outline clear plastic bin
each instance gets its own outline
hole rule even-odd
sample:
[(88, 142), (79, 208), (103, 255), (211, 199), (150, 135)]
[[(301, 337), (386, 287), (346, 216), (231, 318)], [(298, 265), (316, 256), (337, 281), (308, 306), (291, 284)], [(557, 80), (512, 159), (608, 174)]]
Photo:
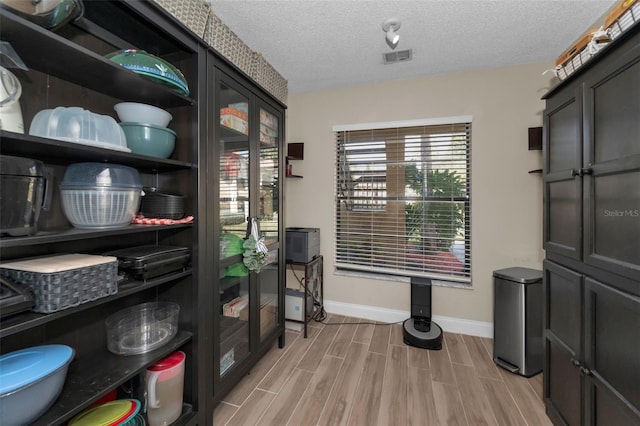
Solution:
[(138, 171), (130, 167), (121, 165), (101, 163), (77, 163), (69, 166), (66, 171), (60, 187), (63, 210), (67, 218), (74, 227), (86, 229), (96, 229), (122, 227), (129, 225), (133, 220), (139, 207), (142, 187)]
[(79, 107), (58, 107), (54, 109), (46, 109), (37, 113), (33, 119), (29, 131), (30, 135), (66, 141), (91, 146), (126, 152), (131, 152), (127, 145), (125, 134), (115, 119), (109, 116), (97, 114)]

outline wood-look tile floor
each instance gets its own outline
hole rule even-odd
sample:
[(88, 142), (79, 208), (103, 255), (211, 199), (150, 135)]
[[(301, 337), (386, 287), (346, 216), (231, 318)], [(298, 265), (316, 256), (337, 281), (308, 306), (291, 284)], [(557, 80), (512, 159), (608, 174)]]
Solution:
[(491, 354), (493, 345), (491, 339), (445, 332), (442, 351), (433, 351), (409, 347), (402, 342), (402, 325), (350, 324), (365, 321), (330, 314), (324, 322), (338, 325), (310, 323), (306, 340), (300, 332), (287, 330), (285, 347), (280, 349), (275, 345), (214, 410), (214, 425), (288, 425), (292, 426), (321, 425), (389, 426), (404, 425), (551, 425), (545, 413), (542, 398), (542, 374), (528, 379), (505, 371), (495, 366)]

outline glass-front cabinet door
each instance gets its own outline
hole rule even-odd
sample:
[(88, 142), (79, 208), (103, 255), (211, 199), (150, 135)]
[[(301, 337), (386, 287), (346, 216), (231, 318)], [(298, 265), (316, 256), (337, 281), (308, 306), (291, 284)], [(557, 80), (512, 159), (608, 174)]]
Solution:
[(259, 296), (259, 334), (261, 340), (268, 336), (279, 324), (279, 291), (280, 271), (279, 267), (280, 249), (279, 241), (280, 227), (280, 210), (279, 212), (280, 184), (279, 165), (280, 161), (279, 152), (281, 133), (281, 116), (275, 111), (271, 111), (265, 106), (259, 106), (259, 190), (258, 215), (260, 232), (269, 251), (266, 262), (257, 276)]
[[(249, 365), (261, 354), (268, 343), (278, 336), (283, 346), (284, 317), (282, 313), (283, 301), (284, 256), (281, 247), (282, 230), (281, 175), (281, 156), (284, 122), (283, 111), (255, 94), (242, 78), (215, 66), (212, 75), (216, 92), (210, 94), (209, 104), (214, 106), (210, 113), (209, 127), (214, 135), (209, 147), (214, 153), (208, 161), (212, 172), (207, 175), (209, 185), (214, 185), (209, 202), (213, 220), (210, 239), (217, 264), (211, 268), (217, 276), (212, 277), (212, 281), (218, 284), (212, 293), (214, 322), (213, 361), (218, 388), (213, 391), (226, 390), (242, 376)], [(258, 239), (266, 248), (266, 256), (258, 255), (254, 238), (249, 238), (254, 228)]]
[(249, 96), (240, 92), (240, 87), (233, 88), (231, 83), (221, 78), (218, 82), (217, 94), (219, 110), (217, 114), (218, 138), (216, 146), (219, 161), (217, 179), (219, 203), (218, 207), (219, 271), (219, 305), (216, 310), (219, 317), (219, 338), (217, 343), (219, 350), (219, 374), (221, 379), (250, 354), (250, 315), (251, 297), (250, 274), (243, 262), (243, 245), (247, 230), (247, 219), (250, 214), (250, 199), (252, 195), (250, 181), (250, 133)]

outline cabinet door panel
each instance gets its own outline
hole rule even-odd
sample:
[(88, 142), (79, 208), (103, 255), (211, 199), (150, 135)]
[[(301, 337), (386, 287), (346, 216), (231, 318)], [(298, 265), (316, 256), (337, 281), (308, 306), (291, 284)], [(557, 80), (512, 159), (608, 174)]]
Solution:
[(545, 383), (544, 394), (545, 400), (561, 418), (568, 425), (581, 425), (581, 403), (582, 399), (581, 394), (581, 381), (580, 370), (572, 365), (571, 361), (573, 357), (571, 353), (553, 339), (546, 339), (546, 354)]
[(259, 138), (259, 181), (259, 199), (259, 208), (258, 215), (260, 222), (260, 230), (267, 243), (278, 241), (279, 235), (279, 201), (280, 194), (279, 187), (280, 180), (279, 169), (280, 158), (279, 153), (281, 131), (280, 118), (274, 113), (270, 112), (263, 108), (259, 108), (260, 123)]
[(545, 319), (544, 323), (545, 333), (550, 332), (562, 341), (573, 353), (579, 359), (581, 351), (582, 293), (582, 275), (560, 266), (551, 262), (544, 261), (544, 287)]
[(586, 82), (584, 95), (585, 149), (584, 167), (592, 174), (584, 176), (585, 205), (584, 218), (584, 262), (637, 280), (640, 276), (640, 251), (636, 249), (640, 234), (640, 188), (638, 184), (640, 177), (640, 138), (640, 49), (639, 45), (628, 53), (599, 64)]
[[(585, 136), (585, 140), (592, 143), (592, 158), (590, 162), (595, 164), (640, 154), (640, 95), (640, 65), (639, 58), (635, 58), (633, 64), (622, 64), (623, 69), (608, 70), (606, 80), (590, 83), (585, 98), (585, 110), (587, 120), (591, 125), (589, 134)], [(611, 68), (618, 68), (621, 64), (614, 63)]]
[(580, 259), (581, 249), (581, 235), (580, 231), (582, 218), (581, 205), (581, 181), (575, 177), (569, 180), (546, 182), (545, 189), (545, 249), (574, 258)]
[(587, 208), (589, 216), (585, 221), (585, 262), (615, 272), (640, 278), (640, 250), (638, 250), (638, 241), (640, 241), (640, 184), (640, 170), (635, 172), (619, 173), (590, 177), (585, 189), (591, 193), (590, 202)]
[(544, 167), (544, 231), (543, 242), (545, 250), (553, 252), (577, 259), (582, 257), (582, 237), (581, 233), (582, 219), (581, 199), (582, 195), (582, 181), (576, 175), (581, 166), (582, 156), (582, 92), (577, 85), (565, 90), (562, 95), (549, 100), (544, 115), (544, 124), (545, 128), (543, 149)]
[(279, 289), (279, 274), (278, 261), (279, 255), (278, 250), (274, 250), (269, 253), (269, 258), (268, 262), (261, 270), (259, 277), (260, 305), (260, 313), (259, 317), (260, 325), (260, 338), (261, 340), (268, 336), (276, 327), (278, 323)]
[(586, 336), (585, 347), (588, 348), (585, 355), (587, 365), (595, 377), (612, 387), (636, 409), (640, 411), (640, 340), (639, 336), (640, 324), (640, 298), (632, 296), (611, 288), (591, 279), (586, 279), (585, 283), (586, 293)]
[(279, 317), (278, 313), (281, 297), (279, 284), (282, 280), (281, 273), (278, 263), (281, 256), (278, 248), (281, 232), (281, 224), (280, 197), (282, 180), (280, 176), (281, 141), (283, 136), (282, 131), (282, 118), (279, 112), (258, 101), (259, 135), (258, 140), (259, 150), (259, 198), (257, 215), (260, 223), (260, 233), (271, 250), (266, 265), (257, 276), (258, 283), (260, 307), (259, 320), (259, 336), (260, 340), (266, 339), (279, 324)]
[(251, 355), (253, 348), (250, 344), (251, 325), (250, 316), (253, 294), (250, 283), (249, 272), (242, 261), (243, 245), (247, 230), (247, 217), (250, 211), (250, 199), (253, 188), (250, 184), (250, 132), (249, 95), (234, 81), (221, 73), (217, 85), (217, 100), (218, 109), (212, 114), (217, 126), (218, 138), (215, 145), (218, 152), (216, 158), (219, 160), (215, 182), (219, 196), (217, 203), (217, 213), (221, 270), (219, 280), (219, 306), (217, 310), (219, 329), (219, 336), (216, 345), (219, 349), (219, 357), (214, 365), (219, 366), (219, 377), (229, 374)]
[(547, 150), (546, 154), (547, 164), (547, 168), (546, 173), (554, 173), (579, 167), (582, 152), (581, 148), (582, 144), (581, 132), (582, 128), (581, 121), (582, 112), (580, 102), (579, 92), (576, 96), (569, 99), (562, 105), (555, 109), (548, 109), (545, 113), (547, 128)]
[(594, 380), (590, 382), (591, 399), (594, 405), (593, 424), (600, 425), (613, 425), (636, 426), (640, 425), (640, 416), (635, 412), (619, 400), (616, 396), (603, 386), (597, 386)]

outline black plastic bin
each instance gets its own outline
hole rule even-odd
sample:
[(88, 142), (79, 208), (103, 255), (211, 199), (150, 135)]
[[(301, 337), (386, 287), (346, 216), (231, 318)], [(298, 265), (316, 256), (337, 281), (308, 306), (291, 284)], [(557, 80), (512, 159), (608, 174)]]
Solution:
[(513, 267), (494, 271), (494, 362), (499, 366), (514, 373), (529, 377), (537, 374), (542, 370), (543, 358), (542, 323), (542, 271), (533, 269), (518, 267)]

